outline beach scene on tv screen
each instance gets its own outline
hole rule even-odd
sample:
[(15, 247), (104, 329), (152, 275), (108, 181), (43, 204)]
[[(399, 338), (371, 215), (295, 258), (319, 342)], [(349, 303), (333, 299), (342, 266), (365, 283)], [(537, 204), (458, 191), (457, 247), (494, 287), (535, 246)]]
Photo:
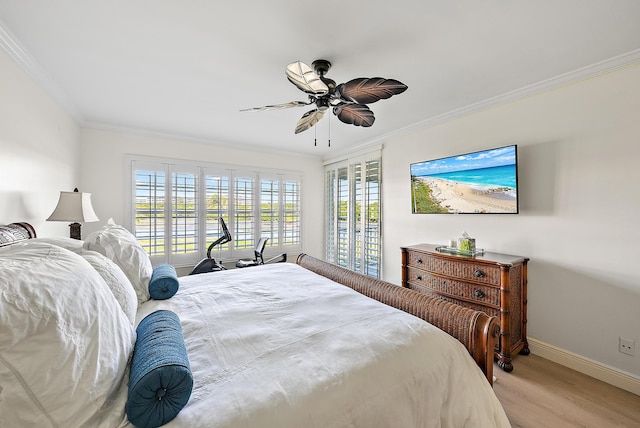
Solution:
[(492, 149), (411, 164), (412, 213), (518, 213), (517, 192), (517, 168), (516, 145)]

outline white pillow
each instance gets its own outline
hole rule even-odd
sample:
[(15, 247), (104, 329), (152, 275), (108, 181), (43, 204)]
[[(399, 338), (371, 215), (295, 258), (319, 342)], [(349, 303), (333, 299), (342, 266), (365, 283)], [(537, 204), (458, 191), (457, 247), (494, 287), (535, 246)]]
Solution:
[(102, 278), (82, 257), (67, 250), (47, 243), (28, 241), (0, 248), (0, 370), (0, 410), (3, 426), (70, 426), (115, 427), (126, 421), (124, 410), (127, 394), (127, 367), (135, 342), (135, 331)]
[(137, 240), (135, 236), (125, 228), (116, 224), (111, 218), (107, 223), (102, 230), (92, 233), (85, 239), (84, 248), (98, 252), (106, 256), (118, 265), (127, 276), (135, 290), (140, 305), (150, 299), (148, 288), (149, 283), (152, 273), (152, 265), (149, 257)]
[(84, 241), (63, 237), (41, 237), (32, 239), (30, 242), (42, 242), (56, 245), (74, 252), (80, 255), (88, 261), (101, 276), (109, 287), (124, 312), (133, 324), (135, 320), (135, 316), (137, 309), (137, 295), (129, 280), (119, 266), (103, 255), (95, 251), (87, 250), (83, 248)]
[(132, 325), (134, 324), (137, 310), (138, 302), (136, 293), (131, 283), (120, 267), (105, 256), (95, 251), (80, 248), (74, 251), (88, 261), (104, 280)]

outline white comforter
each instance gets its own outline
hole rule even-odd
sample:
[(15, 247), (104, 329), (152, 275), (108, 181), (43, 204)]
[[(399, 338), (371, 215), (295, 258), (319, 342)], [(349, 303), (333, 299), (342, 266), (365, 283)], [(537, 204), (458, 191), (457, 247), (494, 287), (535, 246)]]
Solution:
[(279, 263), (270, 265), (190, 276), (181, 278), (179, 292), (169, 300), (145, 302), (138, 310), (137, 322), (156, 309), (168, 309), (177, 313), (181, 320), (194, 380), (194, 388), (189, 403), (167, 427), (256, 427), (264, 428), (397, 427), (509, 427), (509, 423), (501, 406), (489, 384), (462, 344), (435, 327), (413, 316), (370, 299), (352, 290), (291, 263)]

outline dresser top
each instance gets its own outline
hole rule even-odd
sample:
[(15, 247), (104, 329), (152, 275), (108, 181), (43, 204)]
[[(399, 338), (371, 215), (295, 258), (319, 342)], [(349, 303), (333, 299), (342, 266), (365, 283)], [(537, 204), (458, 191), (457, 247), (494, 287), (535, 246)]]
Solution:
[(503, 265), (509, 266), (528, 262), (528, 258), (520, 256), (503, 254), (499, 253), (485, 252), (481, 255), (472, 256), (455, 254), (445, 252), (441, 252), (436, 249), (438, 247), (442, 247), (445, 245), (437, 245), (424, 243), (420, 244), (402, 247), (402, 250), (411, 250), (434, 255), (445, 258), (469, 260), (480, 262)]

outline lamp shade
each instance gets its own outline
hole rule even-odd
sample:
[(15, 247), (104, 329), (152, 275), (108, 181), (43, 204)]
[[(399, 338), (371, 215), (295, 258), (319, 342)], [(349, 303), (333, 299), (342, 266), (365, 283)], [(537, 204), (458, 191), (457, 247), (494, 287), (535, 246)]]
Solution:
[(91, 194), (89, 193), (78, 192), (77, 189), (73, 192), (69, 192), (61, 191), (58, 203), (54, 211), (47, 219), (47, 221), (61, 221), (84, 222), (92, 222), (99, 221), (99, 219), (95, 213), (91, 201)]

